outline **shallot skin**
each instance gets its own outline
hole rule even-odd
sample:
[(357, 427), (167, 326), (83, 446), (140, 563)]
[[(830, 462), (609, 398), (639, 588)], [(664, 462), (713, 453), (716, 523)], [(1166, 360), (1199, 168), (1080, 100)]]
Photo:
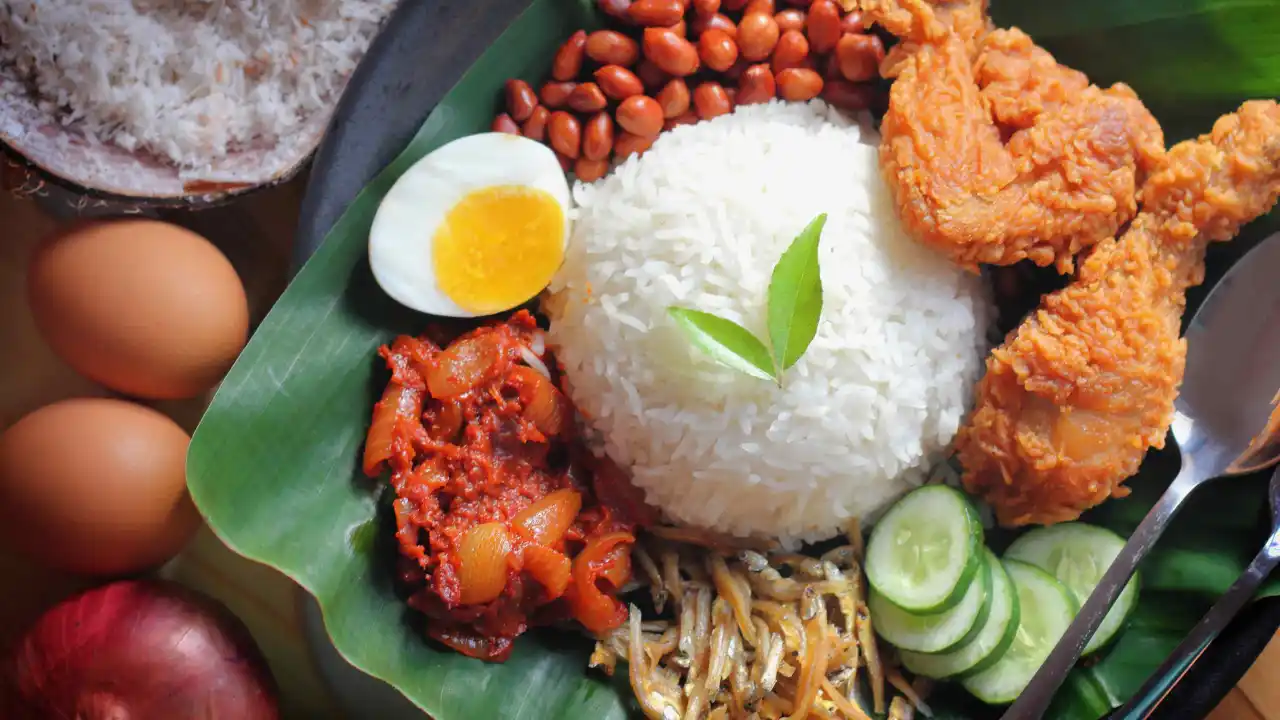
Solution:
[(234, 718), (238, 720), (278, 720), (277, 688), (265, 660), (243, 624), (221, 605), (178, 584), (157, 580), (126, 580), (95, 588), (67, 600), (47, 611), (18, 641), (0, 667), (0, 715), (8, 720), (135, 720), (203, 718)]

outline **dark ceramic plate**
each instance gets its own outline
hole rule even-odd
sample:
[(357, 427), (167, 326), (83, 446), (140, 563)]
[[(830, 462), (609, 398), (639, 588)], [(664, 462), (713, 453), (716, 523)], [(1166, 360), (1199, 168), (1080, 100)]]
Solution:
[[(395, 13), (356, 72), (315, 158), (295, 246), (295, 266), (299, 267), (317, 249), (350, 202), (370, 180), (403, 150), (433, 108), (481, 54), (526, 6), (525, 0), (407, 0)], [(1280, 598), (1272, 598), (1249, 606), (1195, 663), (1153, 717), (1188, 719), (1205, 717), (1241, 678), (1280, 626)], [(352, 717), (377, 717), (389, 720), (422, 716), (393, 689), (348, 666), (331, 647), (309, 597), (304, 600), (309, 618), (308, 630), (321, 670)], [(1196, 290), (1203, 293), (1248, 247), (1225, 245), (1210, 256), (1206, 284)]]

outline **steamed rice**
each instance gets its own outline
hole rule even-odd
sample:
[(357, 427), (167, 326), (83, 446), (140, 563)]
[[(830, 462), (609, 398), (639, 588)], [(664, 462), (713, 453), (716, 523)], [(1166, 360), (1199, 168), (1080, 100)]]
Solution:
[[(966, 411), (981, 365), (991, 308), (984, 283), (909, 239), (897, 221), (888, 191), (879, 175), (874, 134), (816, 100), (808, 105), (777, 103), (744, 107), (727, 116), (666, 132), (643, 157), (630, 159), (602, 182), (575, 187), (576, 221), (565, 264), (551, 285), (549, 336), (567, 373), (568, 390), (605, 451), (629, 469), (650, 500), (676, 521), (740, 534), (763, 533), (789, 540), (826, 538), (844, 527), (850, 518), (864, 518), (922, 480), (929, 467), (942, 458)], [(732, 318), (764, 339), (767, 286), (775, 262), (797, 233), (823, 211), (829, 215), (820, 250), (824, 305), (817, 336), (803, 358), (783, 376), (783, 388), (720, 366), (692, 346), (666, 313), (675, 304)]]

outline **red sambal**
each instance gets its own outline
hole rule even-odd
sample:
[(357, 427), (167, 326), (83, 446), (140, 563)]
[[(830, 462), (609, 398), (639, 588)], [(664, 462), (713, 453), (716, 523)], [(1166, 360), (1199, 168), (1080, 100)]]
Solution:
[(630, 549), (637, 526), (651, 522), (650, 511), (616, 465), (587, 453), (577, 433), (572, 405), (559, 387), (559, 369), (542, 347), (541, 332), (530, 314), (521, 310), (507, 321), (475, 329), (446, 344), (443, 338), (401, 336), (379, 351), (393, 375), (374, 411), (364, 454), (364, 472), (374, 478), (389, 468), (403, 580), (410, 589), (409, 605), (427, 616), (428, 634), (461, 653), (498, 662), (509, 656), (514, 638), (531, 626), (572, 618), (596, 634), (623, 623), (627, 613), (615, 594), (630, 578)]

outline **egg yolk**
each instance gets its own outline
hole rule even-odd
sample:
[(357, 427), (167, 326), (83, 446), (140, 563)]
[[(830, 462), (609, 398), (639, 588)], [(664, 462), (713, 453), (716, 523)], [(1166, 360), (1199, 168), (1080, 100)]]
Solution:
[(490, 314), (510, 309), (530, 299), (547, 286), (563, 259), (565, 217), (560, 204), (547, 191), (521, 186), (493, 186), (468, 193), (448, 212), (433, 238), (433, 264), (438, 285), (444, 294), (465, 310), (478, 314)]

